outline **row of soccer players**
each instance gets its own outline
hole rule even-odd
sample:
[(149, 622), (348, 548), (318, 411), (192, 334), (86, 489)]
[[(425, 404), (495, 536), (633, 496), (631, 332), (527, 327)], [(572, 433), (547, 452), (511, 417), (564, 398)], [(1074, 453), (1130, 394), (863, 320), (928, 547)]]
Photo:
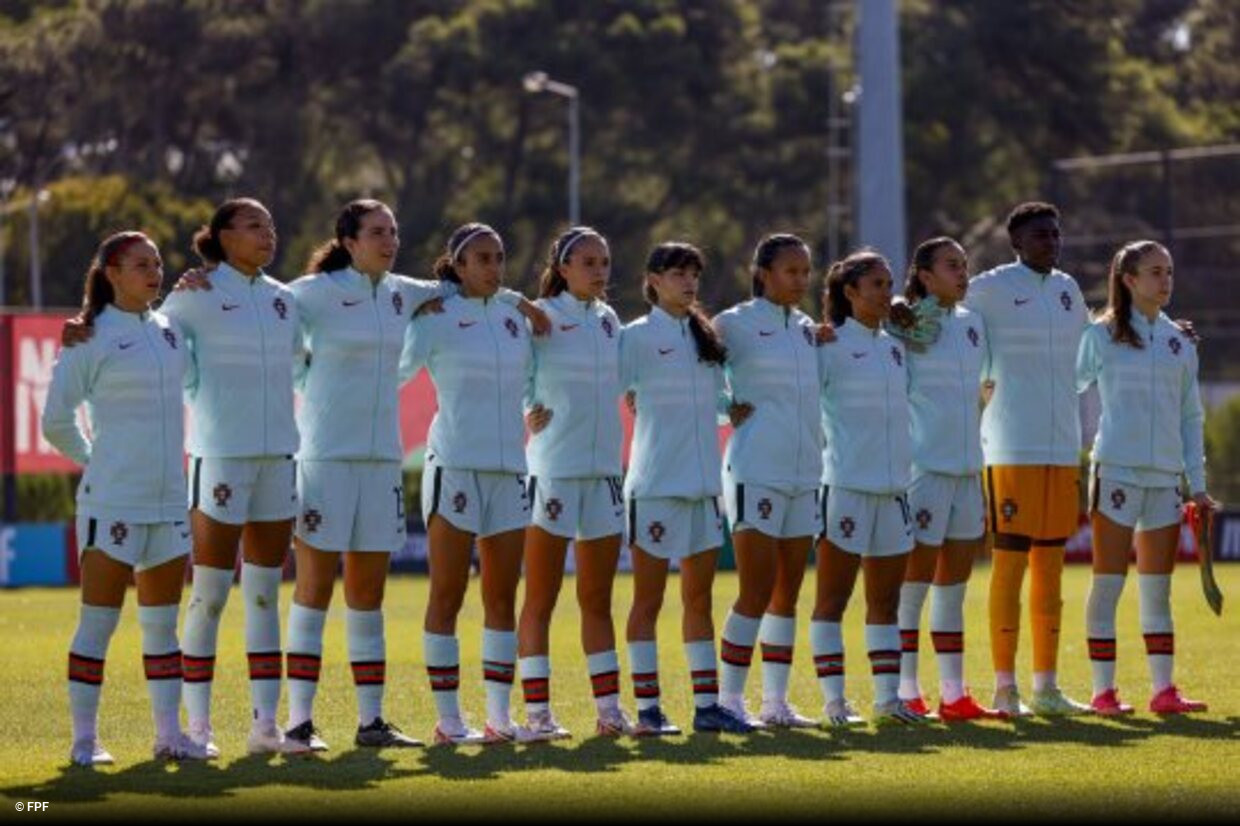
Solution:
[[(1157, 243), (1127, 245), (1113, 261), (1109, 307), (1093, 328), (1075, 280), (1054, 268), (1059, 248), (1058, 212), (1043, 203), (1018, 206), (1007, 225), (1018, 260), (969, 282), (964, 249), (946, 237), (921, 244), (908, 273), (907, 306), (893, 316), (891, 267), (877, 252), (858, 251), (828, 269), (825, 325), (800, 312), (811, 282), (810, 249), (795, 235), (767, 236), (753, 254), (753, 298), (709, 320), (696, 302), (705, 259), (691, 244), (662, 243), (651, 252), (643, 277), (650, 313), (624, 326), (603, 300), (611, 272), (607, 242), (596, 230), (575, 226), (554, 241), (534, 304), (503, 288), (504, 242), (490, 226), (469, 223), (451, 234), (429, 282), (390, 273), (399, 241), (393, 213), (377, 200), (352, 201), (337, 218), (335, 238), (313, 254), (306, 276), (286, 286), (264, 274), (277, 244), (273, 220), (256, 200), (226, 201), (194, 239), (207, 271), (186, 277), (156, 312), (163, 274), (157, 246), (140, 232), (119, 233), (103, 242), (87, 275), (83, 316), (68, 325), (42, 423), (49, 442), (86, 467), (77, 496), (83, 608), (68, 660), (75, 763), (110, 762), (95, 733), (105, 656), (131, 570), (136, 573), (144, 659), (156, 722), (156, 755), (196, 759), (217, 756), (209, 714), (218, 622), (229, 595), (239, 545), (253, 711), (250, 752), (325, 750), (312, 718), (326, 613), (342, 560), (347, 632), (363, 746), (418, 745), (382, 716), (386, 657), (382, 605), (389, 555), (405, 543), (397, 410), (398, 384), (427, 367), (440, 403), (430, 428), (422, 490), (432, 572), (423, 647), (437, 712), (436, 743), (502, 742), (567, 737), (550, 712), (548, 634), (569, 540), (575, 540), (582, 639), (603, 735), (676, 733), (661, 709), (655, 629), (671, 560), (679, 561), (696, 730), (745, 732), (759, 726), (814, 726), (786, 702), (801, 582), (817, 538), (817, 596), (808, 634), (829, 725), (860, 721), (845, 695), (841, 621), (859, 570), (865, 568), (866, 636), (878, 719), (915, 723), (930, 714), (917, 682), (918, 623), (928, 590), (945, 720), (1028, 713), (1013, 681), (1020, 588), (1026, 562), (1033, 568), (1034, 710), (1052, 715), (1089, 709), (1064, 697), (1055, 680), (1063, 543), (1076, 524), (1077, 385), (1100, 384), (1104, 405), (1093, 486), (1096, 576), (1089, 607), (1096, 712), (1126, 712), (1113, 690), (1114, 616), (1134, 526), (1139, 536), (1142, 612), (1159, 712), (1192, 710), (1171, 683), (1170, 577), (1179, 515), (1176, 481), (1185, 472), (1196, 500), (1206, 506), (1194, 343), (1159, 312), (1171, 296), (1171, 260)], [(995, 548), (990, 610), (997, 689), (992, 710), (970, 698), (962, 674), (964, 586), (986, 530), (987, 501)], [(460, 711), (457, 625), (476, 541), (481, 563), (486, 728), (471, 730)], [(632, 549), (635, 596), (626, 631), (637, 721), (624, 714), (610, 596), (623, 539)], [(721, 494), (733, 534), (741, 587), (722, 630), (718, 667), (710, 595), (722, 531)], [(298, 580), (281, 650), (276, 591), (292, 533)], [(628, 392), (636, 417), (628, 474), (621, 478), (618, 399)], [(746, 711), (744, 684), (758, 642), (764, 667), (761, 714)], [(179, 642), (176, 628), (185, 556), (193, 546), (193, 587)], [(513, 723), (508, 699), (519, 668), (529, 719)], [(275, 720), (286, 653), (290, 716), (283, 732)], [(191, 406), (190, 480), (183, 474), (183, 398)], [(715, 428), (722, 415), (736, 426), (721, 465)], [(77, 428), (75, 410), (88, 403), (91, 439)], [(518, 621), (515, 590), (524, 567), (527, 595)], [(179, 728), (182, 692), (190, 731)], [(979, 423), (979, 387), (990, 400)]]

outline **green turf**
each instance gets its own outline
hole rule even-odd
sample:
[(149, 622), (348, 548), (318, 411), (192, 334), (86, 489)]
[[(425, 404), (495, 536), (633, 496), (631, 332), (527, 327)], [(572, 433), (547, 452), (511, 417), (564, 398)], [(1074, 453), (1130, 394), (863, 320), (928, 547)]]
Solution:
[[(0, 798), (8, 814), (18, 801), (43, 800), (61, 817), (145, 815), (155, 818), (299, 814), (316, 820), (354, 813), (423, 820), (432, 813), (561, 819), (595, 816), (824, 815), (899, 812), (970, 818), (1001, 811), (1012, 817), (1045, 817), (1087, 809), (1146, 818), (1200, 813), (1222, 818), (1240, 813), (1240, 621), (1240, 566), (1221, 566), (1220, 582), (1232, 601), (1222, 620), (1207, 612), (1194, 567), (1182, 566), (1175, 580), (1178, 678), (1186, 693), (1212, 703), (1205, 716), (1163, 720), (1145, 713), (1123, 720), (1039, 720), (830, 733), (818, 731), (719, 737), (696, 735), (660, 741), (605, 740), (593, 736), (594, 714), (569, 580), (553, 632), (553, 704), (559, 718), (577, 737), (561, 744), (373, 753), (351, 746), (356, 720), (339, 602), (330, 612), (316, 719), (333, 749), (324, 758), (254, 758), (243, 755), (249, 715), (239, 592), (235, 589), (221, 629), (213, 721), (224, 757), (215, 765), (167, 765), (150, 760), (152, 730), (139, 653), (139, 634), (131, 598), (110, 652), (101, 712), (101, 737), (118, 764), (95, 771), (68, 767), (69, 725), (64, 675), (66, 650), (76, 622), (76, 593), (70, 590), (24, 590), (0, 595)], [(429, 738), (433, 706), (422, 665), (420, 620), (426, 597), (425, 579), (399, 578), (389, 583), (386, 612), (389, 665), (388, 717), (407, 731)], [(1072, 566), (1066, 574), (1061, 681), (1072, 696), (1087, 700), (1089, 671), (1082, 628), (1088, 570)], [(672, 719), (689, 729), (691, 709), (673, 580), (661, 627), (663, 706)], [(1124, 698), (1142, 708), (1149, 697), (1132, 578), (1120, 609), (1119, 680)], [(966, 609), (967, 670), (981, 699), (989, 700), (990, 674), (985, 613), (987, 568), (980, 568), (970, 589)], [(475, 722), (482, 722), (478, 588), (472, 586), (462, 617), (462, 704)], [(812, 577), (803, 602), (790, 699), (816, 717), (822, 705), (806, 644)], [(846, 622), (849, 694), (864, 713), (871, 697), (857, 600)], [(719, 624), (735, 591), (734, 575), (721, 575), (715, 590)], [(936, 673), (923, 623), (923, 686), (933, 688)], [(627, 610), (632, 580), (619, 578), (616, 615)], [(1028, 686), (1028, 633), (1021, 655), (1021, 685)], [(760, 691), (756, 672), (750, 683), (751, 705)], [(625, 681), (625, 706), (632, 708), (631, 689)], [(292, 591), (287, 585), (281, 596), (285, 610)]]

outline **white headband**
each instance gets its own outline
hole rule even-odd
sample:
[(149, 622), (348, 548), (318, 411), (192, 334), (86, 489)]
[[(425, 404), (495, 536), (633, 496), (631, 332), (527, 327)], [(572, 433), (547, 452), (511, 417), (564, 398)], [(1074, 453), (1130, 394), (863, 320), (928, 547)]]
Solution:
[(566, 243), (561, 251), (557, 259), (557, 264), (563, 264), (567, 261), (570, 251), (576, 243), (586, 237), (592, 237), (603, 238), (600, 234), (592, 230), (583, 230)]
[(473, 240), (481, 235), (488, 234), (495, 236), (498, 240), (499, 236), (493, 229), (488, 226), (483, 226), (474, 230), (465, 236), (455, 247), (450, 250), (450, 257), (453, 262), (457, 261), (462, 250)]

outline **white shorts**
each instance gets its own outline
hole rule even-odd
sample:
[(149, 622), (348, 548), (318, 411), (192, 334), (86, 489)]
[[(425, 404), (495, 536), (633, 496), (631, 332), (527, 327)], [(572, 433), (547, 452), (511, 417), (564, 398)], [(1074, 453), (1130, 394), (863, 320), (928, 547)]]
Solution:
[(298, 512), (297, 475), (296, 464), (291, 456), (254, 458), (193, 458), (190, 467), (189, 508), (199, 510), (215, 521), (235, 525), (251, 522), (275, 522), (294, 518)]
[(985, 535), (985, 507), (980, 474), (972, 476), (957, 476), (926, 472), (914, 476), (908, 496), (916, 542), (925, 546), (938, 547), (946, 540), (977, 540)]
[(704, 551), (719, 548), (723, 541), (722, 515), (719, 509), (717, 497), (710, 496), (698, 499), (674, 498), (629, 498), (627, 542), (656, 557), (669, 560), (678, 560)]
[(1175, 487), (1161, 487), (1153, 488), (1127, 484), (1113, 480), (1100, 478), (1095, 475), (1091, 482), (1091, 512), (1096, 512), (1122, 526), (1140, 531), (1151, 531), (1180, 523), (1182, 515), (1180, 490)]
[(191, 528), (187, 519), (170, 522), (142, 523), (93, 516), (88, 512), (78, 512), (76, 519), (76, 531), (79, 558), (86, 549), (95, 549), (137, 571), (144, 571), (189, 554), (192, 546)]
[(527, 494), (532, 511), (531, 522), (548, 533), (556, 536), (585, 541), (623, 534), (625, 510), (622, 479), (618, 477), (570, 478), (550, 478), (529, 476)]
[(902, 494), (872, 494), (834, 486), (822, 489), (824, 536), (841, 550), (858, 555), (870, 557), (890, 556), (908, 553), (914, 546), (913, 531), (906, 497)]
[(296, 526), (296, 537), (316, 549), (334, 552), (353, 551), (396, 552), (404, 547), (406, 538), (403, 483), (400, 462), (391, 461), (351, 460), (302, 460), (297, 463), (297, 478), (301, 507)]
[(424, 466), (422, 481), (421, 502), (424, 520), (428, 527), (432, 516), (439, 515), (458, 529), (482, 538), (528, 527), (530, 520), (530, 510), (524, 474), (456, 469), (442, 467), (428, 456)]
[(816, 488), (794, 494), (784, 493), (775, 489), (754, 484), (736, 482), (725, 473), (723, 480), (725, 506), (731, 533), (752, 529), (775, 538), (813, 537), (821, 532), (820, 490)]

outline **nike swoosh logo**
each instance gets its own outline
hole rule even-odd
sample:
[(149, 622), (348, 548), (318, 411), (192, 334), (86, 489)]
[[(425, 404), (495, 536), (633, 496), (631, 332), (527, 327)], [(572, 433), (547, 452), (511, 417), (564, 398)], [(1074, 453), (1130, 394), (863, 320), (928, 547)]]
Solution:
[(774, 331), (770, 331), (760, 330), (759, 332), (759, 336), (764, 337), (768, 337), (774, 335)]
[(237, 309), (242, 305), (239, 304), (223, 304), (220, 309), (225, 312)]
[(124, 350), (128, 349), (133, 346), (135, 342), (130, 341), (132, 342), (128, 342), (120, 343), (118, 346), (120, 350)]
[(351, 307), (360, 304), (362, 300), (351, 300), (353, 301), (346, 300), (342, 300), (342, 306), (347, 307)]
[(560, 331), (570, 331), (577, 328), (580, 324), (571, 324), (569, 325), (560, 325)]
[(662, 348), (658, 348), (659, 355), (665, 355), (669, 354), (673, 352), (675, 348), (664, 349)]
[(1022, 306), (1030, 301), (1031, 299), (1026, 298), (1024, 299), (1014, 299), (1014, 304), (1017, 306)]
[(869, 354), (865, 352), (854, 352), (850, 354), (854, 359), (858, 359), (866, 357)]
[(477, 324), (477, 321), (458, 321), (458, 327), (462, 329), (468, 328), (473, 326)]

